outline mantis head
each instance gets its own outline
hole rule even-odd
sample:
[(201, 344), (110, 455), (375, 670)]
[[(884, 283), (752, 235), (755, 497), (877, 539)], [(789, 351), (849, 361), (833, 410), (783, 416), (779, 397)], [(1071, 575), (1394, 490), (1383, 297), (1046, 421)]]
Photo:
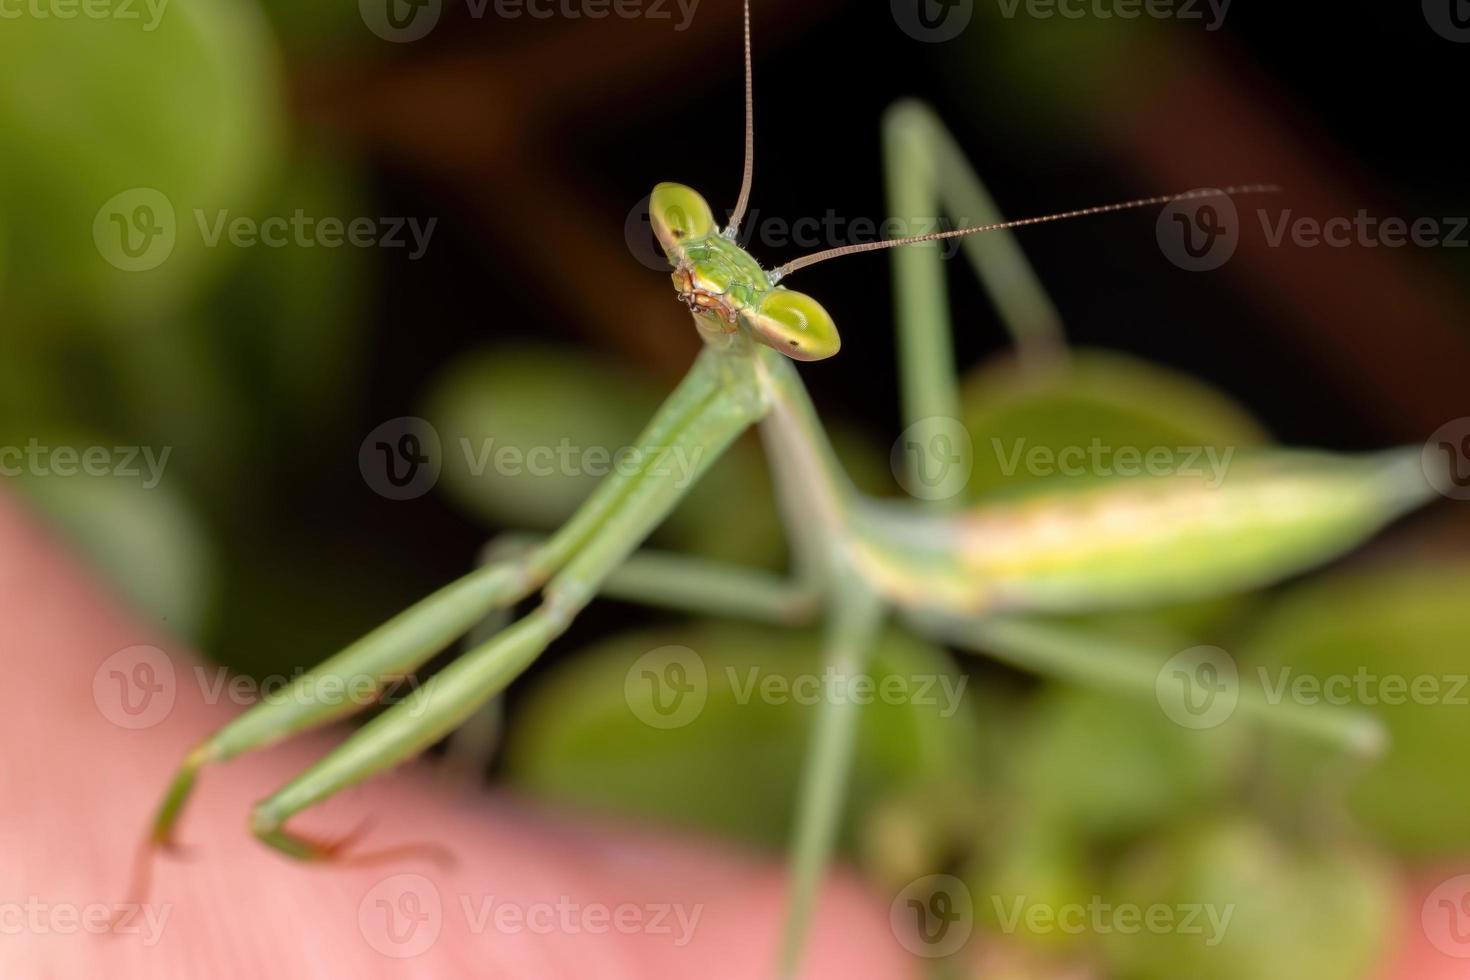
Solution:
[(749, 0), (744, 0), (745, 94), (745, 166), (740, 194), (727, 227), (721, 230), (707, 201), (694, 189), (677, 183), (660, 183), (649, 198), (652, 227), (674, 270), (675, 289), (691, 311), (706, 343), (727, 347), (739, 333), (797, 360), (810, 361), (832, 357), (841, 347), (834, 320), (813, 297), (777, 285), (788, 275), (806, 267), (840, 257), (1075, 218), (1184, 201), (1246, 193), (1271, 193), (1280, 189), (1274, 185), (1256, 184), (1151, 197), (1013, 221), (1000, 221), (958, 229), (835, 247), (795, 259), (767, 273), (737, 242), (737, 232), (747, 210), (752, 185), (754, 150), (753, 98)]
[(808, 361), (830, 358), (840, 350), (840, 339), (833, 320), (821, 304), (808, 295), (774, 285), (756, 261), (728, 235), (720, 231), (709, 205), (699, 193), (684, 185), (661, 182), (650, 197), (650, 219), (658, 240), (674, 269), (673, 280), (680, 297), (693, 312), (707, 342), (728, 341), (731, 334), (743, 331), (749, 338), (797, 360)]

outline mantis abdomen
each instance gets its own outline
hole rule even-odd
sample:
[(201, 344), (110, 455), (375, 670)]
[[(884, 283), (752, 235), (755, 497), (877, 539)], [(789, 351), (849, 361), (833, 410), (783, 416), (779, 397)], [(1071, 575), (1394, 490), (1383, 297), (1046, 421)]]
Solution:
[(1348, 550), (1432, 494), (1416, 448), (1358, 457), (1275, 450), (1237, 459), (1221, 474), (1145, 476), (1035, 492), (1022, 498), (986, 503), (957, 514), (920, 514), (876, 508), (861, 515), (865, 533), (854, 554), (861, 568), (886, 591), (904, 603), (971, 615), (991, 611), (1077, 612), (1158, 605), (1225, 594), (1263, 585), (1322, 563)]

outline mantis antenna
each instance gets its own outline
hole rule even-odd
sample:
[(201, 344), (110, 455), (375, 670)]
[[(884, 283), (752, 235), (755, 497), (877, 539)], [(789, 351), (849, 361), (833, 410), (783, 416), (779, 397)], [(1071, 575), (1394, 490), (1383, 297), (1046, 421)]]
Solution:
[(724, 234), (727, 238), (734, 240), (748, 208), (753, 179), (753, 153), (754, 149), (753, 128), (753, 73), (751, 47), (751, 17), (749, 0), (744, 0), (744, 55), (745, 77), (745, 148), (742, 186), (736, 205)]
[(1024, 227), (1076, 218), (1191, 200), (1246, 194), (1277, 193), (1282, 188), (1271, 184), (1251, 184), (1215, 189), (1201, 189), (1175, 194), (1163, 195), (1068, 211), (1042, 216), (896, 239), (843, 246), (811, 254), (784, 264), (771, 273), (771, 283), (775, 283), (796, 271), (827, 260), (858, 253), (887, 249), (914, 244)]

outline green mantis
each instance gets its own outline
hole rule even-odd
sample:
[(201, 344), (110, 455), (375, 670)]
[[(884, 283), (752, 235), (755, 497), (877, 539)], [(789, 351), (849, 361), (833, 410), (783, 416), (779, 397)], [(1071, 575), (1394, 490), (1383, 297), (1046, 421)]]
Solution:
[[(187, 756), (154, 817), (148, 846), (166, 848), (200, 769), (351, 715), (361, 703), (332, 695), (367, 678), (379, 689), (408, 674), (492, 615), (539, 596), (532, 611), (479, 641), (432, 680), (361, 727), (338, 748), (253, 808), (250, 829), (261, 841), (301, 861), (356, 860), (366, 855), (288, 830), (292, 817), (355, 783), (407, 761), (454, 731), (510, 685), (599, 594), (663, 608), (790, 624), (821, 620), (827, 661), (840, 676), (862, 672), (877, 629), (891, 616), (936, 639), (1048, 675), (1152, 697), (1160, 652), (1095, 641), (1049, 615), (1137, 607), (1235, 592), (1274, 581), (1343, 553), (1430, 495), (1416, 450), (1355, 458), (1278, 451), (1236, 464), (1219, 487), (1180, 475), (1100, 482), (1081, 492), (1036, 495), (964, 511), (941, 503), (877, 501), (858, 494), (838, 464), (794, 363), (833, 357), (841, 348), (836, 325), (818, 301), (780, 283), (809, 264), (853, 253), (960, 237), (1025, 354), (1041, 357), (1058, 346), (1057, 318), (1009, 233), (1014, 227), (1223, 193), (1269, 190), (1262, 185), (1162, 197), (1004, 223), (936, 119), (909, 103), (894, 109), (885, 126), (895, 211), (908, 218), (945, 209), (988, 218), (979, 226), (821, 252), (768, 272), (735, 241), (753, 186), (753, 143), (749, 5), (745, 8), (746, 160), (739, 203), (723, 229), (702, 196), (682, 184), (659, 184), (650, 200), (651, 223), (671, 265), (675, 292), (690, 311), (705, 348), (636, 441), (642, 466), (608, 476), (563, 527), (544, 541), (494, 548), (486, 565), (428, 597), (297, 679), (286, 696), (255, 707), (208, 738)], [(737, 437), (758, 425), (773, 471), (793, 557), (785, 577), (639, 549), (696, 480)], [(777, 966), (783, 977), (797, 972), (806, 920), (833, 848), (857, 716), (851, 700), (834, 701), (821, 706), (808, 756), (792, 847), (790, 915)], [(910, 425), (958, 416), (949, 322), (936, 300), (944, 275), (934, 248), (900, 249), (899, 348), (905, 419)], [(1245, 708), (1263, 720), (1347, 746), (1372, 747), (1376, 729), (1356, 714), (1249, 703)], [(655, 462), (670, 450), (696, 462), (679, 480)]]

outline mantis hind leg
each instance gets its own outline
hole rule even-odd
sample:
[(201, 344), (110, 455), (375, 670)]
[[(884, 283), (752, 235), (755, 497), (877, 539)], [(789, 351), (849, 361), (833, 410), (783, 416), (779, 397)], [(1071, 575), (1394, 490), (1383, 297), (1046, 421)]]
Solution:
[[(798, 796), (796, 819), (790, 853), (790, 886), (787, 917), (779, 956), (777, 976), (785, 978), (797, 975), (805, 937), (822, 879), (831, 860), (844, 807), (847, 782), (856, 738), (859, 707), (852, 698), (836, 697), (822, 699), (809, 747)], [(852, 677), (864, 671), (885, 610), (878, 599), (860, 581), (839, 579), (824, 641), (826, 665), (839, 677)]]
[[(920, 615), (912, 619), (920, 632), (968, 651), (984, 653), (1011, 666), (1066, 683), (1078, 684), (1157, 704), (1165, 710), (1176, 698), (1171, 686), (1177, 679), (1187, 686), (1195, 682), (1194, 671), (1171, 667), (1173, 650), (1038, 618), (1012, 616), (988, 618), (958, 619)], [(1369, 712), (1335, 706), (1297, 704), (1288, 700), (1271, 701), (1263, 690), (1234, 676), (1234, 661), (1227, 661), (1223, 650), (1204, 656), (1216, 648), (1196, 647), (1202, 654), (1201, 663), (1229, 668), (1222, 673), (1212, 669), (1213, 683), (1228, 697), (1232, 712), (1252, 723), (1295, 736), (1315, 740), (1351, 754), (1372, 757), (1384, 750), (1387, 736), (1381, 722)]]

